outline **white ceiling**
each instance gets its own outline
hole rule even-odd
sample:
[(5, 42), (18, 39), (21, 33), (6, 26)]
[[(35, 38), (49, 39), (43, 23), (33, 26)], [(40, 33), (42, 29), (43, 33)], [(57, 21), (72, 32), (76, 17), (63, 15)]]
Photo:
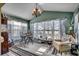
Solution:
[(40, 4), (41, 6), (44, 10), (53, 11), (59, 11), (70, 12), (74, 12), (74, 10), (78, 7), (79, 3), (49, 3), (47, 4)]
[[(29, 20), (32, 19), (33, 15), (32, 17), (32, 10), (35, 6), (35, 4), (33, 3), (8, 3), (4, 5), (1, 10), (2, 10), (2, 12), (16, 16)], [(69, 12), (74, 12), (77, 7), (79, 4), (79, 3), (39, 3), (39, 5), (43, 10), (52, 11), (56, 11)]]

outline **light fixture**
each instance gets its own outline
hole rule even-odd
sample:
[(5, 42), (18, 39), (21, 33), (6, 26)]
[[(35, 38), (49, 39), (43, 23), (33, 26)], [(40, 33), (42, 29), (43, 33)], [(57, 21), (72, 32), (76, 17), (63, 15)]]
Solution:
[(69, 27), (69, 30), (72, 30), (72, 27)]
[(42, 11), (42, 10), (38, 5), (38, 3), (34, 4), (37, 5), (35, 7), (32, 11), (32, 15), (37, 17), (37, 16), (41, 15)]

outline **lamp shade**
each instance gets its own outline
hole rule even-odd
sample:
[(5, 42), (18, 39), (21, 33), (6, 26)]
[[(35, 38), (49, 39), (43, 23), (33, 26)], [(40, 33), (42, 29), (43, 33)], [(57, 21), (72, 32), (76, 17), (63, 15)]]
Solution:
[(69, 30), (72, 30), (72, 27), (69, 27)]
[(40, 15), (42, 12), (40, 9), (36, 8), (35, 7), (32, 11), (32, 15), (36, 16), (36, 17)]

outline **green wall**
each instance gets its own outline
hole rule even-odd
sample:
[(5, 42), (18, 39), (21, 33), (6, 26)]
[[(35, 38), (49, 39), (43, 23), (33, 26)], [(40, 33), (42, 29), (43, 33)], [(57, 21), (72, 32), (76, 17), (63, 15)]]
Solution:
[(72, 16), (73, 18), (73, 13), (71, 12), (62, 12), (50, 11), (44, 11), (40, 16), (36, 17), (35, 16), (32, 20), (31, 18), (31, 21), (26, 21), (25, 19), (15, 16), (11, 15), (7, 15), (10, 17), (15, 20), (25, 22), (28, 24), (28, 30), (30, 30), (30, 24), (36, 22), (48, 21), (57, 19), (61, 18), (59, 19), (65, 18), (69, 19), (66, 21), (66, 33), (69, 32), (69, 27), (72, 26), (72, 27), (74, 26), (70, 23), (73, 22), (71, 23), (74, 23), (74, 21), (72, 22), (73, 19)]
[(72, 19), (73, 13), (71, 12), (61, 12), (49, 11), (44, 11), (41, 15), (36, 18), (36, 17), (33, 18), (31, 22), (33, 23), (36, 22), (45, 21), (49, 20), (53, 20), (59, 18), (61, 19), (66, 17), (68, 20), (69, 21), (73, 20)]
[[(37, 22), (48, 21), (57, 19), (61, 18), (59, 19), (66, 18), (67, 18), (66, 25), (66, 33), (70, 32), (69, 31), (69, 27), (72, 26), (73, 28), (72, 24), (73, 23), (72, 20), (73, 20), (72, 16), (73, 18), (73, 13), (71, 12), (62, 12), (50, 11), (44, 11), (40, 16), (36, 17), (35, 17), (29, 22), (32, 23)], [(72, 22), (72, 23), (71, 23), (71, 22)]]

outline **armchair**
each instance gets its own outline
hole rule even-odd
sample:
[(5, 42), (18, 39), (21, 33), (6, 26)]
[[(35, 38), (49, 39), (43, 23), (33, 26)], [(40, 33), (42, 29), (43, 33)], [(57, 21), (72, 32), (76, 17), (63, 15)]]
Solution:
[(61, 56), (63, 52), (64, 53), (68, 52), (71, 48), (69, 44), (70, 44), (68, 41), (66, 42), (54, 41), (53, 44), (54, 48), (60, 53), (61, 53)]

